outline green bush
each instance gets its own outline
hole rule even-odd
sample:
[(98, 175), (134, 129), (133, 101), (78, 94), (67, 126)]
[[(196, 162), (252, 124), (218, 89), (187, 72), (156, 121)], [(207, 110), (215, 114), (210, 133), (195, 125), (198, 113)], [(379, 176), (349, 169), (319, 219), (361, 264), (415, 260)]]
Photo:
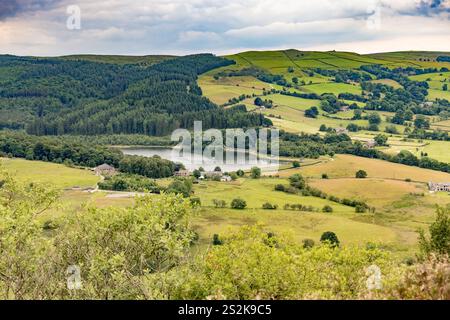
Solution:
[(323, 233), (320, 239), (321, 242), (323, 243), (327, 243), (331, 246), (334, 247), (338, 247), (340, 243), (337, 236), (334, 232), (328, 231), (327, 231)]
[(214, 234), (213, 237), (213, 239), (212, 244), (215, 245), (222, 245), (223, 243), (223, 242), (220, 238), (218, 234)]
[(268, 202), (267, 202), (263, 204), (262, 207), (263, 209), (270, 210), (274, 210), (278, 208), (278, 206), (276, 204), (274, 205)]
[(358, 170), (355, 175), (356, 178), (366, 178), (367, 176), (367, 172), (363, 170)]
[(231, 204), (231, 208), (236, 209), (244, 209), (247, 205), (246, 201), (240, 198), (236, 198), (232, 200)]
[(257, 167), (252, 167), (251, 170), (251, 178), (256, 179), (261, 177), (261, 169)]
[(303, 247), (303, 248), (308, 249), (314, 247), (315, 243), (314, 240), (310, 239), (305, 239), (302, 241)]
[(222, 200), (215, 199), (211, 200), (213, 201), (213, 205), (217, 208), (225, 208), (227, 204), (226, 201)]

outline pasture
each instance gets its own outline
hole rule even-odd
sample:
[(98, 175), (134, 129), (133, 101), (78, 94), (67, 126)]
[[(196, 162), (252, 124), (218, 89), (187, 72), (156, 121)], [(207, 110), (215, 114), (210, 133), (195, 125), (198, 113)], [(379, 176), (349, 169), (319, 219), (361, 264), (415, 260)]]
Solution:
[(30, 161), (22, 159), (18, 159), (0, 158), (1, 167), (2, 167), (15, 176), (19, 181), (23, 181), (39, 183), (51, 185), (60, 189), (78, 187), (93, 187), (100, 179), (98, 176), (94, 175), (92, 171), (85, 169), (72, 168), (62, 165), (53, 163), (38, 161)]

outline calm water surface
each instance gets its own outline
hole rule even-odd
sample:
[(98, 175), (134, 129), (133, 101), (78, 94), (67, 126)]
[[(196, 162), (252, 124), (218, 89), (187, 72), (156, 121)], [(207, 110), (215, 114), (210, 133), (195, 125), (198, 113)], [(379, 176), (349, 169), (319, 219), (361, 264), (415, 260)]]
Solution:
[[(275, 161), (270, 159), (259, 159), (257, 163), (251, 162), (248, 161), (248, 153), (244, 153), (247, 159), (246, 163), (240, 163), (224, 164), (210, 157), (205, 158), (203, 163), (193, 163), (187, 159), (179, 155), (176, 151), (174, 152), (172, 148), (156, 147), (127, 147), (119, 149), (125, 154), (130, 155), (136, 155), (150, 157), (157, 155), (164, 159), (170, 160), (174, 162), (182, 163), (187, 169), (191, 171), (200, 167), (201, 166), (207, 171), (212, 171), (216, 166), (220, 166), (223, 172), (230, 171), (235, 171), (239, 169), (246, 170), (250, 169), (252, 167), (257, 166), (266, 171), (276, 170), (279, 164)], [(242, 156), (244, 152), (240, 152)]]

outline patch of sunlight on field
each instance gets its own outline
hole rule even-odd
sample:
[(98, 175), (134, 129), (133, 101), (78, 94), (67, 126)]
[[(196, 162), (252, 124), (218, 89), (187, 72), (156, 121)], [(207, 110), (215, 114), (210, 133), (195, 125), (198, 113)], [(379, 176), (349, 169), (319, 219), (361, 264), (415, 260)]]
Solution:
[[(270, 85), (266, 84), (255, 79), (250, 77), (238, 77), (241, 79), (237, 79), (227, 80), (231, 78), (224, 78), (225, 80), (215, 80), (211, 77), (204, 76), (199, 79), (198, 83), (202, 90), (204, 96), (205, 96), (215, 103), (220, 105), (226, 103), (232, 98), (236, 98), (242, 95), (249, 95), (256, 94), (261, 95), (263, 92), (263, 88), (270, 88)], [(254, 79), (247, 83), (241, 78), (247, 78)], [(242, 80), (244, 82), (239, 82)]]
[(427, 192), (425, 185), (412, 182), (408, 182), (395, 180), (381, 179), (367, 179), (345, 178), (339, 178), (337, 179), (312, 179), (309, 183), (313, 186), (329, 194), (332, 194), (342, 198), (347, 198), (361, 200), (366, 202), (378, 208), (391, 203), (402, 197), (411, 193), (420, 193)]
[(352, 207), (345, 206), (323, 199), (315, 197), (306, 197), (273, 190), (276, 184), (280, 184), (289, 185), (288, 179), (266, 178), (259, 179), (242, 179), (232, 182), (220, 182), (208, 181), (202, 182), (194, 186), (195, 196), (200, 197), (202, 206), (213, 206), (213, 199), (224, 200), (230, 205), (231, 201), (235, 198), (240, 197), (246, 201), (249, 209), (260, 209), (264, 203), (269, 202), (278, 205), (281, 209), (286, 203), (291, 204), (298, 203), (309, 206), (310, 205), (318, 209), (322, 209), (324, 205), (331, 205), (337, 213), (347, 213), (355, 211)]
[(94, 175), (92, 171), (86, 169), (70, 168), (65, 165), (39, 161), (32, 161), (21, 159), (17, 159), (1, 158), (1, 164), (5, 169), (14, 174), (15, 177), (22, 181), (31, 182), (36, 182), (54, 185), (55, 187), (60, 188), (83, 187), (92, 187), (99, 181), (99, 177)]
[(354, 85), (343, 83), (336, 83), (332, 83), (314, 84), (310, 85), (306, 85), (301, 87), (302, 91), (316, 93), (316, 94), (331, 93), (335, 94), (336, 96), (342, 93), (346, 93), (361, 94), (363, 89), (358, 85)]
[(205, 245), (210, 244), (214, 234), (224, 235), (229, 233), (241, 226), (246, 225), (262, 224), (267, 232), (278, 232), (290, 234), (299, 242), (306, 238), (310, 238), (319, 243), (321, 234), (326, 231), (332, 231), (336, 233), (341, 242), (348, 244), (359, 244), (363, 245), (369, 242), (388, 244), (394, 243), (397, 237), (396, 232), (388, 227), (361, 222), (345, 217), (337, 215), (334, 213), (327, 214), (315, 212), (296, 212), (284, 210), (275, 210), (247, 209), (243, 210), (202, 208), (201, 213), (194, 218), (193, 225), (194, 229), (198, 232), (201, 244)]
[(449, 120), (445, 120), (432, 123), (431, 126), (434, 129), (439, 129), (445, 131), (450, 131), (450, 118)]
[(433, 89), (428, 89), (428, 93), (429, 93), (427, 97), (429, 100), (444, 99), (449, 100), (450, 102), (450, 91), (446, 91)]
[(279, 119), (275, 117), (267, 116), (271, 112), (265, 112), (266, 117), (267, 117), (272, 121), (274, 126), (279, 129), (284, 130), (288, 132), (297, 133), (305, 132), (306, 133), (316, 133), (318, 130), (318, 126), (310, 124), (306, 122), (299, 122), (283, 119)]
[(265, 96), (264, 95), (263, 99), (267, 99), (273, 101), (275, 105), (285, 106), (304, 111), (312, 106), (319, 106), (320, 104), (320, 100), (308, 99), (301, 98), (290, 96), (279, 94), (273, 94)]
[(398, 179), (402, 180), (409, 179), (413, 181), (424, 182), (434, 181), (439, 182), (450, 182), (450, 174), (442, 172), (394, 163), (376, 159), (365, 158), (356, 156), (339, 154), (328, 161), (315, 165), (302, 168), (291, 169), (280, 172), (280, 176), (289, 176), (295, 173), (300, 173), (307, 177), (320, 178), (322, 173), (326, 173), (331, 178), (354, 178), (357, 170), (365, 170), (368, 174), (368, 178), (377, 178)]

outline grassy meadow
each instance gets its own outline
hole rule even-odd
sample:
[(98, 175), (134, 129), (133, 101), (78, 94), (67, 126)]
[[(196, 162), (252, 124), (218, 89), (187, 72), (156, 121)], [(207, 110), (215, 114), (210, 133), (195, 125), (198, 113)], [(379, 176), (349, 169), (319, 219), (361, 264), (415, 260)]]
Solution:
[[(346, 155), (337, 155), (333, 158), (324, 158), (302, 162), (310, 164), (299, 168), (290, 168), (282, 170), (274, 175), (257, 179), (243, 178), (230, 182), (202, 181), (194, 186), (194, 196), (200, 198), (201, 206), (191, 222), (199, 237), (200, 248), (209, 245), (214, 234), (223, 235), (240, 226), (248, 224), (260, 224), (268, 231), (288, 233), (300, 242), (307, 237), (317, 242), (324, 231), (335, 231), (342, 243), (363, 244), (370, 242), (379, 243), (390, 249), (400, 258), (414, 254), (417, 240), (416, 228), (428, 226), (434, 215), (434, 205), (450, 203), (450, 196), (444, 193), (428, 194), (425, 184), (428, 180), (446, 181), (450, 179), (449, 174), (370, 159)], [(11, 172), (16, 173), (19, 180), (26, 182), (37, 182), (55, 185), (62, 190), (61, 205), (49, 211), (40, 218), (42, 222), (55, 219), (62, 214), (69, 214), (87, 205), (102, 207), (131, 205), (135, 199), (132, 195), (118, 192), (97, 192), (93, 193), (68, 189), (77, 186), (91, 186), (99, 180), (90, 171), (66, 167), (65, 165), (14, 159), (2, 159), (2, 167)], [(339, 197), (365, 201), (376, 209), (375, 213), (355, 214), (354, 208), (316, 197), (291, 194), (273, 190), (276, 184), (289, 185), (288, 177), (295, 173), (299, 173), (306, 177), (310, 185), (330, 194)], [(314, 207), (314, 212), (284, 210), (284, 204), (300, 204)], [(247, 201), (247, 207), (242, 210), (234, 210), (229, 207), (232, 200), (239, 197)], [(368, 179), (354, 179), (356, 169), (365, 169), (368, 173)], [(213, 199), (226, 201), (227, 208), (214, 208)], [(263, 210), (262, 205), (267, 202), (278, 206), (277, 210)], [(168, 186), (172, 178), (156, 180), (159, 184)], [(326, 204), (334, 208), (332, 213), (323, 213), (322, 209)], [(321, 173), (327, 173), (330, 179), (321, 179)], [(406, 178), (413, 180), (407, 183)]]

